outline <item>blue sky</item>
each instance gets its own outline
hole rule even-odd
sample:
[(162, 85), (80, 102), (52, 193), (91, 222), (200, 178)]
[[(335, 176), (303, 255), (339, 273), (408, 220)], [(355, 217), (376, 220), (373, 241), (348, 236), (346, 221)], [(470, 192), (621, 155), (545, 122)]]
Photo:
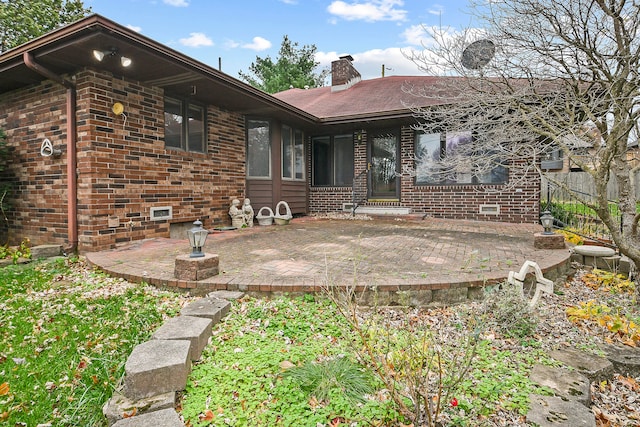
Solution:
[(84, 0), (85, 6), (91, 7), (93, 11), (215, 68), (221, 57), (222, 71), (236, 78), (240, 69), (246, 72), (257, 56), (276, 59), (284, 35), (300, 45), (316, 45), (318, 53), (316, 58), (324, 68), (341, 55), (349, 54), (354, 57), (354, 64), (365, 79), (380, 77), (383, 64), (386, 68), (385, 75), (418, 75), (423, 74), (415, 64), (403, 57), (402, 51), (417, 49), (428, 40), (422, 26), (444, 26), (457, 28), (468, 25), (469, 18), (464, 12), (467, 0), (430, 1), (418, 0), (107, 0)]

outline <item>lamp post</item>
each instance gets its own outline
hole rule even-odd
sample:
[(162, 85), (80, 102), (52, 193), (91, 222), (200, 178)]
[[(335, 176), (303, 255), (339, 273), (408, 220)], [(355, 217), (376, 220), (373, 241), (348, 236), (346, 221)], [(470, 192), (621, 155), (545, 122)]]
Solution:
[(540, 218), (541, 223), (545, 231), (541, 234), (550, 235), (554, 234), (552, 230), (554, 222), (554, 218), (551, 214), (551, 212), (547, 210), (543, 212), (541, 217)]
[(199, 220), (197, 220), (193, 223), (194, 227), (187, 231), (189, 242), (192, 249), (190, 256), (192, 258), (204, 257), (205, 255), (201, 248), (203, 248), (208, 235), (208, 231), (203, 228), (203, 223)]

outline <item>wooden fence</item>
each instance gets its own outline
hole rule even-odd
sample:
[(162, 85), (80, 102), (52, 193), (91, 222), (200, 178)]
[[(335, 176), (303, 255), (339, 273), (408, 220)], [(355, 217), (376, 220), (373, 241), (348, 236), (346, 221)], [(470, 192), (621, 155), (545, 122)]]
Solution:
[[(553, 179), (565, 183), (568, 188), (584, 197), (595, 194), (595, 187), (593, 178), (587, 172), (569, 172), (567, 173), (551, 173), (547, 174)], [(566, 201), (576, 199), (572, 196), (562, 189), (550, 183), (546, 177), (543, 177), (541, 184), (541, 200), (544, 204), (547, 200)], [(614, 180), (610, 180), (607, 189), (607, 198), (611, 201), (616, 201), (618, 197), (618, 191), (617, 184)], [(640, 173), (636, 173), (635, 180), (636, 198), (640, 199)]]

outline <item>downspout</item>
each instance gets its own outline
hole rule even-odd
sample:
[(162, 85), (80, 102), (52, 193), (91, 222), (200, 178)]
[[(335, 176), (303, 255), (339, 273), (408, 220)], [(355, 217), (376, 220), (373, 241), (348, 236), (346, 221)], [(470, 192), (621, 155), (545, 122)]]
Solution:
[(67, 141), (67, 182), (68, 204), (67, 214), (68, 220), (68, 241), (70, 248), (66, 249), (67, 253), (76, 253), (78, 248), (77, 200), (77, 145), (76, 118), (76, 88), (74, 83), (58, 75), (39, 64), (35, 62), (33, 55), (29, 52), (24, 52), (23, 59), (26, 66), (30, 69), (51, 80), (60, 84), (66, 88)]

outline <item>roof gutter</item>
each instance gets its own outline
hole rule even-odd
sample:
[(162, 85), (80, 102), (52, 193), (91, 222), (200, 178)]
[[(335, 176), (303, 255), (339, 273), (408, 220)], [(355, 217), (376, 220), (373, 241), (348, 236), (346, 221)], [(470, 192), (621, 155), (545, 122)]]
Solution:
[(58, 75), (46, 68), (36, 62), (31, 52), (27, 51), (23, 53), (23, 59), (26, 66), (32, 70), (53, 81), (60, 84), (66, 88), (67, 143), (67, 192), (68, 206), (67, 211), (68, 238), (69, 248), (66, 249), (67, 253), (76, 253), (78, 248), (77, 194), (77, 143), (76, 120), (76, 88), (74, 83)]

